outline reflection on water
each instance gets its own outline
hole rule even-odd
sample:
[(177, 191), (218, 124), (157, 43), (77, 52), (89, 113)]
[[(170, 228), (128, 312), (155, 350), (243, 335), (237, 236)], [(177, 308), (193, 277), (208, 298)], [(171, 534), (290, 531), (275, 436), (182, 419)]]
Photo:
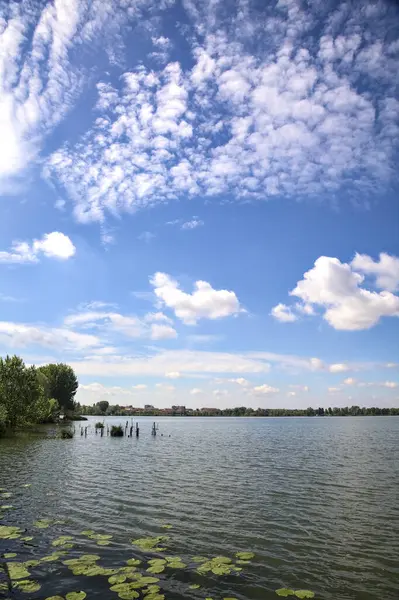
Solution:
[[(165, 570), (156, 575), (167, 600), (182, 597), (195, 599), (233, 597), (243, 600), (277, 599), (275, 590), (282, 587), (313, 590), (316, 598), (374, 600), (398, 598), (399, 514), (397, 503), (399, 491), (399, 418), (296, 418), (268, 419), (158, 418), (159, 432), (155, 438), (151, 436), (152, 419), (140, 418), (140, 439), (114, 438), (94, 434), (95, 417), (90, 419), (88, 436), (65, 440), (25, 437), (0, 441), (0, 486), (14, 495), (0, 502), (16, 509), (4, 511), (2, 523), (27, 528), (26, 536), (33, 536), (33, 541), (0, 540), (2, 552), (17, 552), (17, 561), (34, 560), (63, 548), (50, 546), (57, 537), (72, 536), (74, 546), (62, 560), (39, 564), (32, 572), (43, 587), (31, 595), (15, 589), (17, 596), (41, 599), (75, 590), (85, 590), (90, 598), (119, 598), (104, 575), (75, 575), (62, 561), (85, 554), (99, 554), (101, 569), (120, 568), (131, 557), (139, 560), (160, 558), (159, 554), (131, 545), (133, 539), (168, 535), (167, 553), (179, 558), (188, 568)], [(235, 561), (239, 552), (255, 552), (255, 558), (240, 571), (217, 575), (211, 571), (200, 573), (192, 557), (229, 557)], [(86, 531), (113, 536), (109, 544), (98, 545), (99, 540), (80, 533)], [(39, 518), (66, 522), (39, 529), (32, 526)], [(124, 422), (124, 418), (107, 418), (108, 423)], [(170, 523), (171, 530), (161, 528)]]

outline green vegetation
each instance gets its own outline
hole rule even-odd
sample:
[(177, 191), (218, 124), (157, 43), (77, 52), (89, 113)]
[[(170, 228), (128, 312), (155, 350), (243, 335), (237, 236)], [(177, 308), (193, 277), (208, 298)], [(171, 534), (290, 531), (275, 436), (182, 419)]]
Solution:
[(0, 358), (0, 435), (8, 429), (13, 430), (26, 427), (33, 424), (42, 423), (54, 423), (59, 421), (61, 411), (67, 416), (75, 410), (74, 398), (78, 385), (76, 376), (72, 368), (65, 364), (50, 364), (37, 368), (33, 366), (27, 367), (19, 356), (8, 356), (4, 359)]
[(121, 425), (115, 426), (117, 425), (114, 425), (111, 427), (110, 434), (113, 437), (121, 437), (125, 434)]

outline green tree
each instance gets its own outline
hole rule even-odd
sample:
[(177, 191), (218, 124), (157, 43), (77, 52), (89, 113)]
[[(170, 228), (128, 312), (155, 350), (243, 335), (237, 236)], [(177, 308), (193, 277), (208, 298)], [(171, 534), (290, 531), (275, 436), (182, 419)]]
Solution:
[(104, 400), (97, 402), (97, 406), (99, 409), (101, 413), (105, 413), (107, 410), (109, 406), (109, 402)]
[(58, 401), (61, 410), (68, 411), (74, 411), (74, 398), (79, 385), (75, 373), (71, 367), (63, 363), (58, 363), (56, 364), (50, 364), (43, 366), (38, 369), (40, 373), (44, 374), (48, 382), (48, 396)]
[(7, 356), (4, 360), (0, 358), (0, 405), (2, 405), (2, 412), (7, 415), (5, 423), (12, 428), (30, 420), (35, 405), (43, 395), (43, 389), (39, 382), (37, 375), (36, 369), (32, 367), (27, 368), (22, 359), (16, 356), (11, 357)]

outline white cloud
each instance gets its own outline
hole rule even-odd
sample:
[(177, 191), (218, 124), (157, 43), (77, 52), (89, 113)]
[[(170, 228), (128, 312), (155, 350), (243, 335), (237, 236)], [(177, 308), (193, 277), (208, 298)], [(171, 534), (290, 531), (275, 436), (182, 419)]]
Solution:
[(142, 390), (147, 389), (147, 385), (145, 384), (137, 384), (132, 386), (132, 389), (137, 390)]
[(70, 351), (72, 350), (79, 351), (87, 349), (95, 349), (102, 344), (100, 339), (96, 336), (89, 334), (85, 334), (74, 332), (64, 328), (54, 328), (2, 321), (0, 321), (0, 343), (4, 344), (6, 347), (17, 348), (32, 346), (50, 347), (56, 349), (61, 348)]
[[(323, 317), (334, 329), (351, 331), (368, 329), (376, 325), (383, 316), (399, 316), (399, 297), (386, 290), (379, 292), (367, 290), (364, 286), (364, 276), (354, 270), (360, 266), (362, 270), (377, 274), (377, 284), (387, 283), (390, 289), (396, 281), (396, 269), (398, 258), (380, 254), (380, 263), (375, 263), (364, 255), (357, 255), (351, 264), (341, 263), (339, 259), (330, 257), (322, 256), (315, 261), (314, 267), (305, 273), (303, 278), (289, 294), (298, 297), (307, 305), (323, 307), (324, 311)], [(279, 308), (275, 307), (272, 312)]]
[(255, 386), (252, 391), (256, 394), (275, 394), (279, 392), (279, 389), (268, 385), (266, 384), (262, 384), (264, 385)]
[(331, 373), (340, 373), (348, 371), (349, 369), (348, 365), (347, 365), (343, 363), (333, 363), (335, 364), (331, 364), (328, 369)]
[(288, 306), (282, 303), (280, 303), (272, 308), (271, 314), (273, 317), (281, 322), (292, 322), (297, 320), (296, 316), (291, 310)]
[(163, 383), (158, 383), (154, 386), (157, 388), (163, 391), (168, 392), (172, 392), (176, 390), (175, 386), (171, 385), (167, 385)]
[(181, 225), (181, 229), (186, 230), (190, 230), (195, 229), (204, 225), (204, 221), (201, 220), (195, 217), (189, 221), (185, 222)]
[(161, 312), (156, 312), (154, 313), (147, 313), (144, 318), (145, 321), (152, 322), (163, 322), (161, 321), (171, 324), (174, 322), (168, 316)]
[(350, 264), (355, 271), (359, 271), (367, 275), (376, 275), (376, 284), (380, 289), (387, 290), (392, 292), (398, 289), (399, 283), (399, 258), (385, 253), (380, 253), (379, 257), (379, 261), (375, 261), (368, 255), (356, 253), (355, 257)]
[(296, 390), (304, 392), (308, 392), (309, 390), (309, 386), (305, 385), (294, 384), (290, 384), (289, 387)]
[(192, 388), (189, 393), (191, 394), (189, 395), (198, 395), (203, 393), (203, 391), (201, 389), (197, 388)]
[(235, 293), (231, 291), (223, 290), (216, 290), (208, 283), (204, 281), (196, 281), (193, 294), (184, 293), (179, 287), (178, 283), (167, 274), (158, 272), (149, 280), (154, 287), (154, 291), (157, 297), (164, 305), (173, 310), (177, 318), (181, 319), (186, 325), (195, 325), (200, 318), (217, 319), (237, 314), (242, 310)]
[(172, 327), (168, 325), (156, 324), (151, 324), (151, 339), (156, 340), (169, 339), (173, 339), (177, 338), (177, 334), (176, 330)]
[(171, 379), (179, 379), (181, 376), (180, 372), (176, 371), (170, 371), (172, 372), (167, 372), (165, 373), (165, 377)]
[(239, 378), (233, 378), (228, 380), (229, 382), (234, 383), (242, 387), (247, 387), (251, 384), (250, 383), (247, 379), (241, 377)]
[(329, 387), (328, 390), (329, 393), (336, 393), (341, 391), (341, 388), (337, 387)]
[(356, 384), (357, 382), (358, 381), (354, 378), (349, 377), (351, 378), (347, 378), (342, 382), (346, 385), (350, 385), (351, 386)]
[[(137, 66), (124, 74), (122, 87), (113, 87), (106, 79), (98, 84), (97, 118), (92, 128), (74, 144), (57, 149), (48, 162), (45, 174), (63, 185), (75, 205), (75, 217), (81, 221), (102, 221), (108, 213), (120, 214), (178, 198), (231, 196), (235, 198), (308, 197), (346, 200), (355, 196), (368, 199), (394, 179), (397, 146), (399, 105), (395, 90), (398, 49), (384, 34), (398, 14), (381, 2), (373, 12), (338, 10), (333, 7), (303, 6), (296, 0), (288, 0), (264, 6), (254, 16), (252, 3), (240, 3), (221, 19), (219, 3), (184, 3), (188, 22), (186, 39), (190, 40), (194, 63), (191, 69), (185, 60), (170, 62), (154, 71), (151, 64)], [(168, 41), (160, 35), (153, 35), (153, 42), (163, 61)], [(7, 57), (18, 55), (14, 46)]]
[(69, 237), (62, 233), (54, 231), (48, 234), (44, 234), (42, 238), (33, 240), (33, 243), (14, 241), (10, 251), (0, 251), (0, 262), (13, 264), (21, 263), (34, 263), (38, 262), (41, 254), (49, 258), (56, 258), (62, 260), (66, 260), (74, 256), (76, 249)]

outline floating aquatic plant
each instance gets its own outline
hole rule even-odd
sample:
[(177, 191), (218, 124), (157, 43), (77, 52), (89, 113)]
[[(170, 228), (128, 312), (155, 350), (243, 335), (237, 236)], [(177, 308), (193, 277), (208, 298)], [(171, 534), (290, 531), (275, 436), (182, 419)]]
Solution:
[(11, 580), (25, 579), (25, 578), (30, 576), (30, 572), (25, 567), (24, 563), (18, 562), (12, 562), (10, 563), (6, 563), (9, 575)]
[(160, 564), (157, 564), (152, 566), (147, 569), (147, 572), (155, 574), (159, 574), (163, 572), (165, 570), (165, 566)]
[(109, 583), (114, 584), (122, 583), (126, 581), (126, 576), (121, 574), (116, 574), (111, 576), (110, 576), (108, 580)]
[(291, 595), (294, 595), (294, 590), (287, 588), (281, 588), (275, 591), (278, 596), (284, 597), (287, 597)]
[(23, 565), (28, 568), (37, 566), (39, 565), (41, 561), (36, 559), (31, 559), (29, 560), (24, 562)]
[(27, 593), (34, 593), (38, 591), (41, 587), (41, 586), (38, 582), (31, 580), (23, 580), (13, 583), (13, 587), (15, 587), (21, 591)]
[(74, 539), (72, 538), (74, 537), (67, 535), (63, 535), (65, 536), (61, 536), (52, 542), (52, 546), (58, 547), (59, 546), (63, 546), (69, 548), (73, 547), (69, 542)]
[(26, 484), (24, 484), (21, 486), (27, 488), (31, 487), (32, 484), (30, 483)]
[(13, 558), (14, 558), (18, 555), (15, 553), (6, 553), (5, 555), (4, 553), (4, 558), (8, 559)]
[(296, 597), (301, 599), (314, 598), (315, 595), (314, 592), (313, 592), (309, 590), (297, 590), (293, 593)]
[(9, 498), (13, 495), (12, 494), (11, 492), (2, 492), (0, 495), (1, 497), (5, 498)]
[[(127, 565), (132, 566), (136, 566), (140, 565), (142, 561), (141, 561), (137, 559), (131, 558), (133, 559), (129, 559), (126, 561)], [(149, 561), (150, 563), (152, 562), (150, 561)]]
[(47, 528), (51, 525), (52, 521), (49, 519), (39, 519), (41, 520), (36, 520), (33, 524), (36, 528), (43, 529)]
[(10, 510), (16, 508), (12, 505), (2, 505), (1, 507), (0, 505), (0, 510)]
[(85, 530), (81, 532), (81, 535), (90, 536), (96, 533), (92, 530)]
[(66, 600), (83, 600), (86, 598), (87, 594), (83, 591), (78, 591), (80, 592), (70, 592), (66, 594)]
[(25, 536), (27, 537), (23, 537), (19, 538), (22, 540), (20, 541), (28, 542), (33, 540), (33, 537), (31, 536)]
[(20, 538), (22, 534), (22, 530), (19, 527), (15, 526), (10, 526), (0, 525), (0, 539), (15, 539)]
[(160, 544), (170, 539), (166, 536), (159, 536), (155, 537), (140, 538), (135, 540), (132, 540), (132, 544), (138, 547), (142, 550), (150, 550), (154, 552), (158, 552), (166, 550), (165, 548), (157, 546)]
[(254, 558), (255, 554), (251, 552), (237, 552), (236, 555), (237, 558), (243, 560), (250, 560)]
[(61, 596), (57, 595), (58, 596), (54, 596), (46, 598), (46, 600), (63, 600), (65, 599)]
[(195, 590), (196, 589), (200, 589), (201, 586), (198, 584), (191, 584), (190, 586), (189, 584), (189, 589)]
[(172, 529), (173, 526), (170, 524), (162, 524), (161, 527), (165, 529)]

